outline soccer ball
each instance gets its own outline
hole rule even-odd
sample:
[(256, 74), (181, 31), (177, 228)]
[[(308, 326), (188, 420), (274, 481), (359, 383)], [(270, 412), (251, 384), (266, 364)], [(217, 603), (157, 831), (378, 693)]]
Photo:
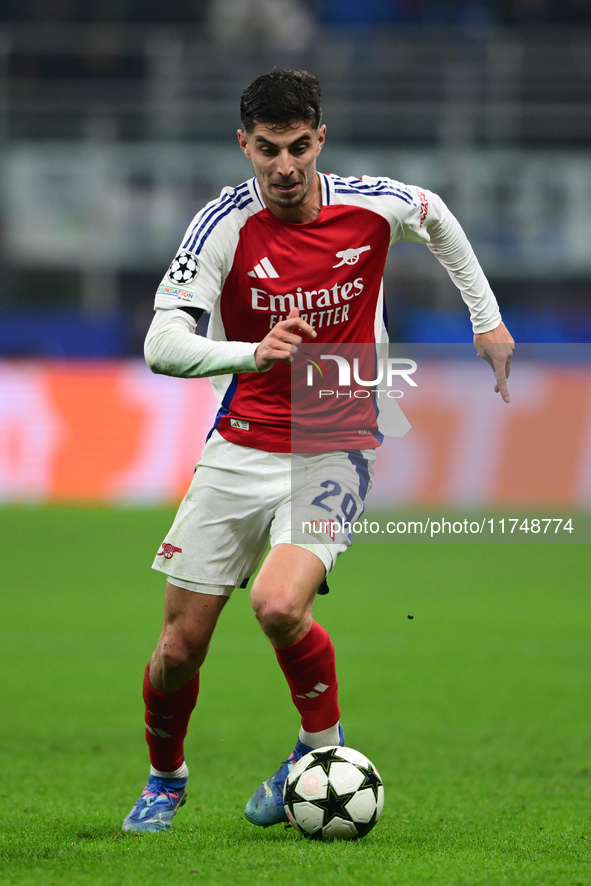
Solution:
[(365, 755), (349, 747), (327, 746), (310, 752), (301, 758), (293, 767), (287, 777), (284, 788), (284, 802), (286, 814), (291, 825), (306, 837), (316, 840), (353, 840), (364, 836), (373, 828), (381, 814), (384, 800), (383, 784), (377, 770)]
[(193, 281), (197, 277), (199, 270), (198, 259), (191, 253), (183, 251), (179, 252), (171, 264), (168, 274), (170, 280), (175, 283), (187, 284)]

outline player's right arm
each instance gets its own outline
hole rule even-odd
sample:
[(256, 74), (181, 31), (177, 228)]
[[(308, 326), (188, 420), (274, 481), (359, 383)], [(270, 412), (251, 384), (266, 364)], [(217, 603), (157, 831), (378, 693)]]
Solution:
[(259, 343), (214, 341), (195, 334), (199, 313), (194, 308), (190, 313), (180, 308), (170, 309), (157, 309), (145, 339), (144, 354), (147, 365), (154, 373), (186, 378), (204, 377), (241, 372), (258, 372), (254, 354)]
[[(299, 317), (299, 311), (294, 308), (287, 319), (276, 324), (260, 342), (227, 341), (216, 306), (233, 263), (240, 230), (252, 213), (255, 202), (252, 198), (251, 184), (247, 182), (235, 189), (224, 189), (219, 199), (211, 202), (197, 214), (187, 229), (179, 250), (156, 293), (155, 314), (145, 340), (144, 350), (146, 362), (153, 372), (178, 377), (204, 377), (238, 373), (267, 371), (277, 362), (291, 362), (302, 341), (299, 332), (315, 338), (316, 332)], [(198, 321), (203, 313), (213, 314), (218, 321), (211, 338), (195, 334)]]
[(194, 308), (157, 309), (145, 340), (144, 351), (146, 362), (154, 373), (178, 377), (203, 377), (244, 372), (261, 372), (269, 370), (276, 362), (291, 363), (302, 342), (299, 332), (315, 338), (317, 334), (312, 327), (300, 318), (298, 309), (293, 309), (287, 319), (276, 324), (260, 343), (228, 341), (214, 341), (194, 333), (203, 310)]

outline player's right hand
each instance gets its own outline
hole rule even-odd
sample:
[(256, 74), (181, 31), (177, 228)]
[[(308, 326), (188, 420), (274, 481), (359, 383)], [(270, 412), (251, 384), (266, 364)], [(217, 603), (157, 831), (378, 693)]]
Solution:
[(295, 332), (303, 333), (313, 339), (317, 337), (317, 333), (308, 323), (301, 319), (299, 309), (293, 308), (285, 321), (280, 321), (271, 329), (255, 350), (255, 360), (258, 370), (262, 372), (271, 369), (276, 362), (292, 363), (302, 344), (302, 337)]

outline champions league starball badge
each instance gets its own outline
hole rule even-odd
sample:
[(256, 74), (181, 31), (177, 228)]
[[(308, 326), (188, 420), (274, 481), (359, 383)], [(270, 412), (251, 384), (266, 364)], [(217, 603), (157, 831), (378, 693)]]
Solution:
[(188, 284), (195, 280), (199, 272), (199, 263), (197, 258), (191, 252), (182, 251), (177, 254), (170, 267), (167, 275), (169, 280), (176, 284)]

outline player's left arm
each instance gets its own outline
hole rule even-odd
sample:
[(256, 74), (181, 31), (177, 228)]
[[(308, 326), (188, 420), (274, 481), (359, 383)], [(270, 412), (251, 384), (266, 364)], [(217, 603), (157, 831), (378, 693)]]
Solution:
[(467, 237), (458, 221), (438, 195), (414, 187), (417, 198), (417, 204), (414, 210), (410, 211), (402, 227), (402, 238), (416, 242), (424, 242), (447, 271), (469, 309), (477, 355), (488, 362), (495, 374), (495, 391), (500, 393), (507, 404), (510, 400), (507, 384), (515, 342), (503, 322), (496, 298)]

